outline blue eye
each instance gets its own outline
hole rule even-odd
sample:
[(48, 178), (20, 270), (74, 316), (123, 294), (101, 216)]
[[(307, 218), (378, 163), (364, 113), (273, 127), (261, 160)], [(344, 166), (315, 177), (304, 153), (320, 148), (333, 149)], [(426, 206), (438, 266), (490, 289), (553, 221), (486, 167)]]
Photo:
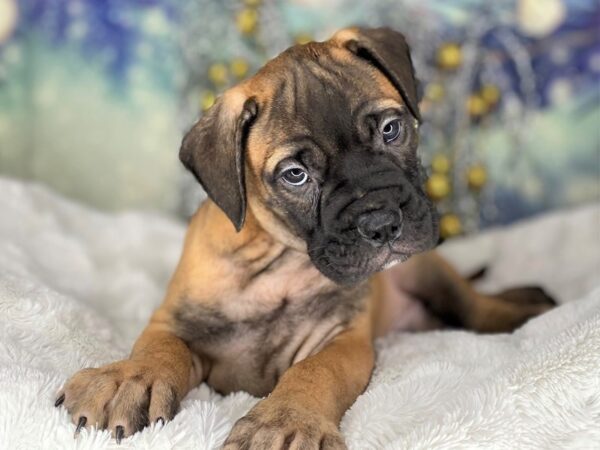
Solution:
[(308, 181), (308, 174), (303, 169), (296, 167), (287, 170), (283, 172), (281, 176), (285, 182), (291, 185), (296, 186), (300, 186), (304, 184)]
[(385, 143), (389, 143), (395, 140), (400, 136), (401, 132), (401, 124), (399, 119), (394, 119), (389, 121), (382, 127), (381, 132)]

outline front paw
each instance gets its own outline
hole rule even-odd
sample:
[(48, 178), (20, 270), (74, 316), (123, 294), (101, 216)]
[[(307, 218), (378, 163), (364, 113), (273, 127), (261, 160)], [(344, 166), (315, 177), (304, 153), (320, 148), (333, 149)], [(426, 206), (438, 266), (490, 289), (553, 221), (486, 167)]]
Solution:
[(224, 445), (224, 450), (301, 449), (310, 449), (345, 450), (346, 446), (342, 436), (334, 423), (314, 412), (270, 398), (267, 398), (256, 405), (248, 414), (237, 421)]
[(172, 419), (179, 406), (179, 397), (174, 375), (163, 368), (131, 360), (124, 360), (98, 368), (83, 369), (72, 376), (67, 382), (56, 400), (55, 406), (64, 405), (72, 417), (73, 422), (77, 425), (76, 434), (84, 427), (93, 427), (111, 430), (118, 443), (124, 438), (142, 429), (150, 423)]

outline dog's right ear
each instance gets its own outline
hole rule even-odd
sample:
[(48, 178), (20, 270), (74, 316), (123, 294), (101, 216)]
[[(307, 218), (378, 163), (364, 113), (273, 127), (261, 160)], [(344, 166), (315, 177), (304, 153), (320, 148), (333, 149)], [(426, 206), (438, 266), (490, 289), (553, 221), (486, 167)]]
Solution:
[(254, 98), (247, 96), (235, 89), (224, 94), (200, 119), (184, 137), (179, 154), (180, 159), (186, 168), (191, 171), (210, 197), (223, 211), (233, 223), (238, 232), (244, 224), (246, 210), (246, 193), (244, 176), (245, 170), (244, 163), (246, 142), (250, 126), (258, 114), (258, 106)]

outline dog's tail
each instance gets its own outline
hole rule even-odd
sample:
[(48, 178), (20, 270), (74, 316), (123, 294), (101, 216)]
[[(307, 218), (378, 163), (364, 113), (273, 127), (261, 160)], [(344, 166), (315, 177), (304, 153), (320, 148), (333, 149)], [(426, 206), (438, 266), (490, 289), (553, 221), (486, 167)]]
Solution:
[(487, 273), (488, 269), (488, 266), (483, 266), (477, 270), (469, 275), (466, 276), (466, 280), (470, 282), (474, 282), (479, 280), (485, 277)]

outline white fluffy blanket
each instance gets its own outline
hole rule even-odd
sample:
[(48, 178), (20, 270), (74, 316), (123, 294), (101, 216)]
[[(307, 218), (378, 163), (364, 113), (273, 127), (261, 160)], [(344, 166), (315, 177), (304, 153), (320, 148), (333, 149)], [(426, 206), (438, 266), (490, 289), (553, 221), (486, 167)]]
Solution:
[[(550, 215), (509, 228), (448, 245), (442, 250), (467, 272), (484, 262), (492, 264), (485, 287), (492, 289), (510, 284), (536, 282), (545, 286), (566, 304), (532, 321), (511, 335), (480, 335), (459, 331), (442, 331), (419, 334), (398, 333), (379, 342), (378, 366), (367, 390), (346, 414), (341, 425), (350, 449), (504, 448), (509, 449), (600, 448), (600, 290), (593, 289), (600, 284), (600, 207), (592, 206)], [(74, 427), (65, 411), (52, 406), (55, 393), (67, 377), (82, 367), (100, 365), (125, 356), (152, 310), (158, 303), (181, 248), (184, 226), (162, 217), (145, 213), (102, 214), (61, 199), (41, 187), (0, 178), (0, 420), (0, 449), (117, 448), (107, 432), (84, 432), (74, 441)], [(208, 449), (220, 446), (234, 422), (258, 400), (242, 392), (222, 398), (203, 385), (188, 395), (175, 419), (163, 427), (153, 426), (124, 441), (121, 448), (184, 449)]]

